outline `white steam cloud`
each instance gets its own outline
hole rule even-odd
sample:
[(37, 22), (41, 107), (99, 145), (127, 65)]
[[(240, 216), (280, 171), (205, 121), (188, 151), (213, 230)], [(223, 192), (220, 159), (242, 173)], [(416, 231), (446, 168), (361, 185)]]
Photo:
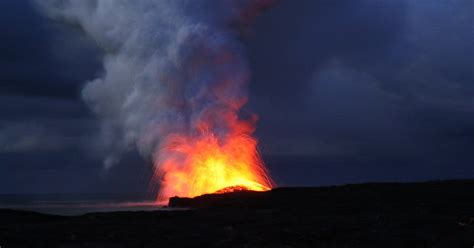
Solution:
[[(236, 24), (245, 24), (267, 1), (237, 1), (133, 0), (37, 0), (38, 7), (49, 17), (79, 27), (105, 51), (103, 62), (104, 71), (102, 76), (87, 83), (82, 93), (83, 98), (102, 121), (103, 140), (109, 151), (104, 163), (106, 167), (112, 166), (119, 158), (121, 153), (136, 147), (145, 158), (152, 157), (161, 139), (176, 132), (192, 133), (192, 123), (199, 120), (201, 114), (212, 108), (235, 108), (232, 104), (236, 102), (245, 102), (245, 84), (248, 78), (248, 71), (237, 36)], [(225, 129), (225, 125), (216, 129)], [(220, 94), (213, 94), (217, 89)]]

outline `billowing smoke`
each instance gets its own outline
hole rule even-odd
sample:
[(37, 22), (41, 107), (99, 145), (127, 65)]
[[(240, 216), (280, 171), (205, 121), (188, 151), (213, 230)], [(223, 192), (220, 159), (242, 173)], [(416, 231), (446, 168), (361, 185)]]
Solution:
[(106, 167), (112, 166), (119, 158), (121, 153), (135, 148), (147, 159), (156, 157), (161, 142), (176, 133), (192, 135), (203, 120), (208, 120), (207, 124), (217, 136), (226, 134), (232, 124), (221, 118), (229, 118), (228, 115), (215, 115), (210, 113), (237, 113), (237, 118), (241, 118), (240, 108), (246, 103), (245, 85), (250, 77), (242, 47), (238, 40), (242, 30), (262, 8), (267, 6), (271, 1), (230, 0), (214, 1), (172, 0), (37, 0), (36, 3), (47, 16), (80, 28), (104, 50), (103, 66), (104, 70), (100, 77), (86, 83), (81, 96), (102, 121), (102, 136), (108, 151), (104, 162)]

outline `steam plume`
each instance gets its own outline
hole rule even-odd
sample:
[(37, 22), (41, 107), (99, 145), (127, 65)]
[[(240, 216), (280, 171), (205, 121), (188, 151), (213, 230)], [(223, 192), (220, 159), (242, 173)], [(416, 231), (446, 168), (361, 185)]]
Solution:
[[(216, 111), (235, 114), (234, 118), (240, 118), (239, 111), (246, 101), (245, 85), (249, 77), (249, 73), (241, 46), (238, 41), (239, 27), (245, 26), (264, 7), (268, 6), (271, 1), (230, 0), (216, 1), (156, 0), (36, 0), (37, 5), (50, 17), (79, 27), (101, 47), (105, 53), (103, 60), (104, 71), (102, 76), (86, 83), (81, 96), (102, 121), (102, 135), (109, 152), (104, 162), (106, 167), (110, 167), (118, 160), (121, 153), (135, 147), (146, 158), (156, 159), (161, 142), (177, 133), (193, 134), (203, 119), (212, 120), (209, 126), (217, 136), (226, 134), (228, 130), (233, 128), (224, 118), (229, 118), (210, 114)], [(240, 131), (246, 134), (252, 133), (253, 129)]]

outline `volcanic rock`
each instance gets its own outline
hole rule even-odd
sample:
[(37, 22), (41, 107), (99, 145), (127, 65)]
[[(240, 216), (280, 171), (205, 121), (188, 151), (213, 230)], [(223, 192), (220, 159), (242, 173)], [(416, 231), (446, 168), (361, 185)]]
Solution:
[(369, 247), (399, 248), (404, 247), (472, 247), (474, 243), (474, 180), (452, 181), (402, 184), (396, 183), (377, 183), (316, 188), (279, 188), (265, 192), (240, 191), (230, 193), (205, 195), (194, 198), (171, 198), (170, 207), (188, 207), (186, 211), (167, 211), (94, 213), (78, 216), (57, 216), (10, 210), (0, 210), (0, 246), (8, 248), (15, 247), (202, 247)]

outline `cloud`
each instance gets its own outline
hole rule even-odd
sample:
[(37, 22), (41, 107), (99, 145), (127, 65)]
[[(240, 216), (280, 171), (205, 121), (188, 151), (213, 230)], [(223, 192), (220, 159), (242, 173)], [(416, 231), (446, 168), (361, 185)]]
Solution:
[(22, 121), (44, 119), (57, 119), (60, 121), (69, 119), (76, 120), (78, 125), (83, 124), (81, 120), (90, 120), (91, 115), (85, 104), (78, 99), (70, 99), (32, 96), (16, 95), (0, 95), (0, 114), (0, 121)]
[(472, 110), (472, 104), (471, 97), (474, 93), (474, 71), (472, 66), (474, 62), (474, 49), (472, 24), (474, 20), (472, 15), (473, 1), (466, 0), (427, 2), (423, 1), (403, 1), (407, 7), (403, 32), (398, 35), (396, 40), (382, 54), (370, 54), (369, 59), (363, 60), (358, 56), (354, 57), (347, 57), (347, 61), (350, 65), (373, 75), (383, 89), (403, 96), (405, 101), (415, 105), (430, 106), (437, 106), (454, 110), (464, 108)]
[(19, 153), (58, 152), (70, 150), (75, 150), (93, 157), (104, 151), (94, 139), (98, 132), (97, 130), (98, 126), (97, 121), (91, 117), (83, 103), (78, 100), (69, 100), (60, 98), (56, 98), (17, 96), (0, 96), (0, 111), (2, 114), (0, 117), (0, 152), (5, 154), (8, 153)]
[(0, 153), (33, 152), (44, 152), (64, 150), (75, 145), (76, 140), (70, 138), (64, 137), (50, 129), (35, 125), (32, 123), (10, 123), (7, 125), (3, 125), (0, 129)]
[(0, 38), (1, 42), (0, 47), (0, 95), (6, 95), (41, 96), (68, 99), (78, 99), (84, 81), (93, 78), (101, 68), (98, 57), (100, 53), (96, 45), (81, 34), (80, 30), (67, 28), (57, 24), (49, 22), (34, 9), (30, 1), (12, 1), (8, 0), (0, 2), (0, 8), (6, 10), (2, 15), (0, 26)]

